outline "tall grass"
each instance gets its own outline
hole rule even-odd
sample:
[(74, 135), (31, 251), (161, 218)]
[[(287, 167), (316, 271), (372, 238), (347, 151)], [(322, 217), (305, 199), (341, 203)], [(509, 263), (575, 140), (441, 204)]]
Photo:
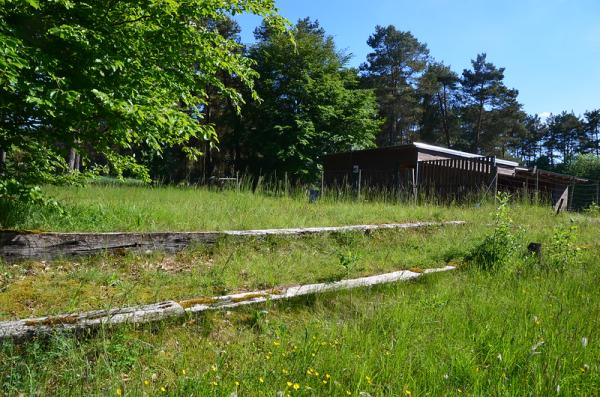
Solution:
[(563, 274), (532, 271), (518, 277), (506, 273), (490, 274), (471, 270), (445, 275), (432, 275), (420, 281), (376, 288), (318, 296), (229, 313), (210, 314), (181, 323), (166, 323), (134, 329), (104, 330), (80, 341), (61, 335), (20, 346), (7, 344), (0, 348), (0, 373), (6, 394), (87, 395), (185, 395), (228, 396), (236, 390), (238, 395), (273, 396), (280, 390), (295, 396), (388, 395), (507, 395), (597, 395), (600, 378), (600, 293), (597, 287), (600, 276), (597, 265), (593, 269), (575, 268)]
[[(215, 192), (204, 189), (157, 189), (151, 197), (147, 188), (95, 187), (52, 191), (74, 211), (91, 214), (104, 204), (105, 211), (94, 226), (89, 219), (68, 225), (108, 230), (131, 226), (132, 215), (164, 211), (161, 216), (143, 219), (137, 227), (162, 229), (185, 219), (200, 208), (206, 210), (181, 229), (205, 228), (260, 227), (455, 218), (469, 220), (467, 226), (409, 231), (383, 231), (366, 235), (354, 233), (330, 235), (326, 237), (225, 240), (212, 249), (196, 248), (173, 257), (154, 255), (100, 256), (86, 260), (0, 265), (0, 309), (4, 318), (219, 293), (348, 277), (410, 267), (430, 267), (450, 261), (461, 266), (455, 273), (429, 275), (413, 282), (301, 298), (228, 312), (217, 312), (175, 321), (130, 328), (104, 329), (77, 337), (59, 334), (22, 344), (6, 343), (0, 346), (0, 393), (8, 395), (142, 395), (259, 396), (275, 396), (278, 391), (294, 396), (535, 395), (599, 395), (600, 376), (600, 255), (598, 218), (580, 214), (554, 214), (550, 208), (518, 203), (510, 208), (516, 247), (510, 260), (488, 272), (464, 262), (467, 253), (493, 231), (493, 204), (453, 206), (327, 201), (310, 204), (302, 197), (276, 197), (248, 192)], [(527, 253), (528, 242), (542, 242), (544, 256), (548, 248), (569, 262), (563, 267), (554, 264), (555, 256), (536, 258)], [(46, 225), (66, 227), (66, 221), (48, 217)], [(571, 253), (577, 248), (577, 261), (562, 255), (561, 246)], [(127, 221), (106, 217), (110, 211), (118, 211)]]
[[(316, 226), (324, 226), (363, 223), (373, 223), (448, 219), (449, 212), (436, 205), (395, 202), (381, 200), (357, 201), (350, 199), (326, 196), (314, 203), (309, 203), (306, 193), (299, 190), (289, 191), (287, 196), (241, 189), (225, 189), (219, 191), (203, 187), (149, 187), (95, 185), (83, 187), (46, 187), (47, 194), (56, 199), (66, 210), (63, 214), (47, 209), (20, 208), (18, 217), (8, 208), (0, 217), (1, 226), (5, 228), (69, 231), (181, 231)], [(459, 206), (452, 216), (458, 216), (463, 212)]]

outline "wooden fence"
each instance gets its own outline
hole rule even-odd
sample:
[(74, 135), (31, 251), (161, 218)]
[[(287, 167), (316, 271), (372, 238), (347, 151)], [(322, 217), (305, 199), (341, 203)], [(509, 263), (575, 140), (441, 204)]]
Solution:
[(488, 191), (494, 194), (496, 190), (497, 178), (497, 167), (495, 157), (481, 157), (477, 158), (465, 158), (434, 160), (422, 161), (418, 163), (417, 174), (417, 184), (420, 194), (430, 195), (434, 195), (439, 198), (447, 200), (459, 200), (473, 194)]

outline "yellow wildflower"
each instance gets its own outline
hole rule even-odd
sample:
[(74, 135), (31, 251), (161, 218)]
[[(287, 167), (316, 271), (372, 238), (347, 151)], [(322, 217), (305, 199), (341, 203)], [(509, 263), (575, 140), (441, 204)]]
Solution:
[(293, 385), (294, 390), (296, 390), (300, 389), (300, 385), (301, 384), (295, 383)]
[(288, 387), (290, 387), (294, 384), (292, 382), (288, 381), (287, 384)]
[(166, 388), (163, 386), (160, 388), (161, 392), (166, 392)]
[(351, 395), (352, 394), (350, 390), (346, 390), (346, 394), (349, 395)]
[(146, 379), (145, 381), (144, 379), (144, 385), (148, 386), (150, 383), (150, 381)]
[(264, 378), (263, 377), (259, 377), (259, 381), (260, 383), (264, 383)]
[(122, 394), (122, 390), (121, 388), (117, 388), (116, 390), (116, 394), (117, 396), (121, 396)]

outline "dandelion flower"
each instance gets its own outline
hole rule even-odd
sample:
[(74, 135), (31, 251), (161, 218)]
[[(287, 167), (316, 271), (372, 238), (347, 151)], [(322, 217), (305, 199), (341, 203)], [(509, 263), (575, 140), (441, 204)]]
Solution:
[(263, 377), (259, 377), (259, 381), (260, 383), (264, 383), (264, 378)]
[(296, 390), (300, 389), (300, 384), (296, 383), (293, 384), (293, 389)]
[(117, 388), (116, 391), (116, 395), (118, 396), (122, 396), (122, 390), (121, 388)]
[(185, 376), (186, 374), (186, 370), (184, 369), (183, 368), (181, 372), (182, 374), (183, 375)]
[(346, 395), (351, 395), (352, 394), (350, 390), (346, 390)]
[(148, 386), (150, 383), (150, 381), (146, 379), (145, 381), (144, 379), (144, 385)]
[(160, 388), (161, 392), (166, 392), (166, 388), (163, 386)]
[(290, 387), (294, 384), (292, 382), (288, 381), (287, 384), (288, 387)]
[(235, 381), (236, 388), (237, 387), (239, 387), (240, 383), (239, 381)]

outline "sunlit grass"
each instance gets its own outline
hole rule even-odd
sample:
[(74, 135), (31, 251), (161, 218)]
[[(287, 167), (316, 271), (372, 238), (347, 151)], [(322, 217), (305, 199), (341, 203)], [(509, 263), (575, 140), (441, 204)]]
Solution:
[[(0, 347), (0, 381), (4, 395), (150, 395), (273, 396), (279, 391), (292, 396), (367, 396), (598, 395), (600, 380), (600, 224), (596, 218), (578, 214), (554, 214), (550, 208), (518, 204), (511, 211), (520, 250), (514, 262), (491, 273), (464, 266), (451, 273), (429, 275), (412, 282), (314, 296), (132, 328), (106, 329), (76, 338), (65, 334), (17, 345), (7, 343)], [(111, 208), (134, 206), (142, 213), (170, 206), (164, 198), (177, 197), (182, 208), (197, 195), (203, 199), (189, 205), (205, 205), (213, 209), (182, 230), (303, 226), (430, 219), (464, 219), (468, 225), (417, 230), (335, 234), (302, 238), (276, 238), (222, 241), (215, 247), (189, 249), (173, 257), (158, 253), (150, 255), (102, 256), (81, 260), (0, 265), (0, 316), (11, 318), (216, 294), (276, 286), (331, 280), (412, 267), (435, 267), (450, 262), (461, 264), (464, 255), (490, 231), (492, 204), (455, 207), (402, 205), (380, 202), (325, 201), (310, 206), (303, 197), (281, 198), (245, 193), (174, 190), (146, 197), (141, 190), (127, 188), (128, 201), (118, 201), (119, 190), (67, 190), (59, 193), (70, 208), (94, 208), (112, 195)], [(525, 260), (527, 243), (537, 241), (547, 250), (556, 225), (576, 225), (579, 259), (563, 272), (538, 266), (534, 260)], [(235, 214), (235, 204), (265, 215), (248, 214), (243, 224)], [(95, 229), (110, 230), (116, 224), (100, 217)], [(169, 225), (171, 217), (153, 218), (158, 230)], [(59, 219), (48, 219), (48, 229), (61, 230)], [(131, 217), (123, 219), (123, 227), (131, 227)], [(94, 230), (86, 220), (80, 230)], [(343, 260), (352, 262), (348, 269), (341, 265)], [(142, 229), (148, 229), (149, 221), (140, 223)]]

